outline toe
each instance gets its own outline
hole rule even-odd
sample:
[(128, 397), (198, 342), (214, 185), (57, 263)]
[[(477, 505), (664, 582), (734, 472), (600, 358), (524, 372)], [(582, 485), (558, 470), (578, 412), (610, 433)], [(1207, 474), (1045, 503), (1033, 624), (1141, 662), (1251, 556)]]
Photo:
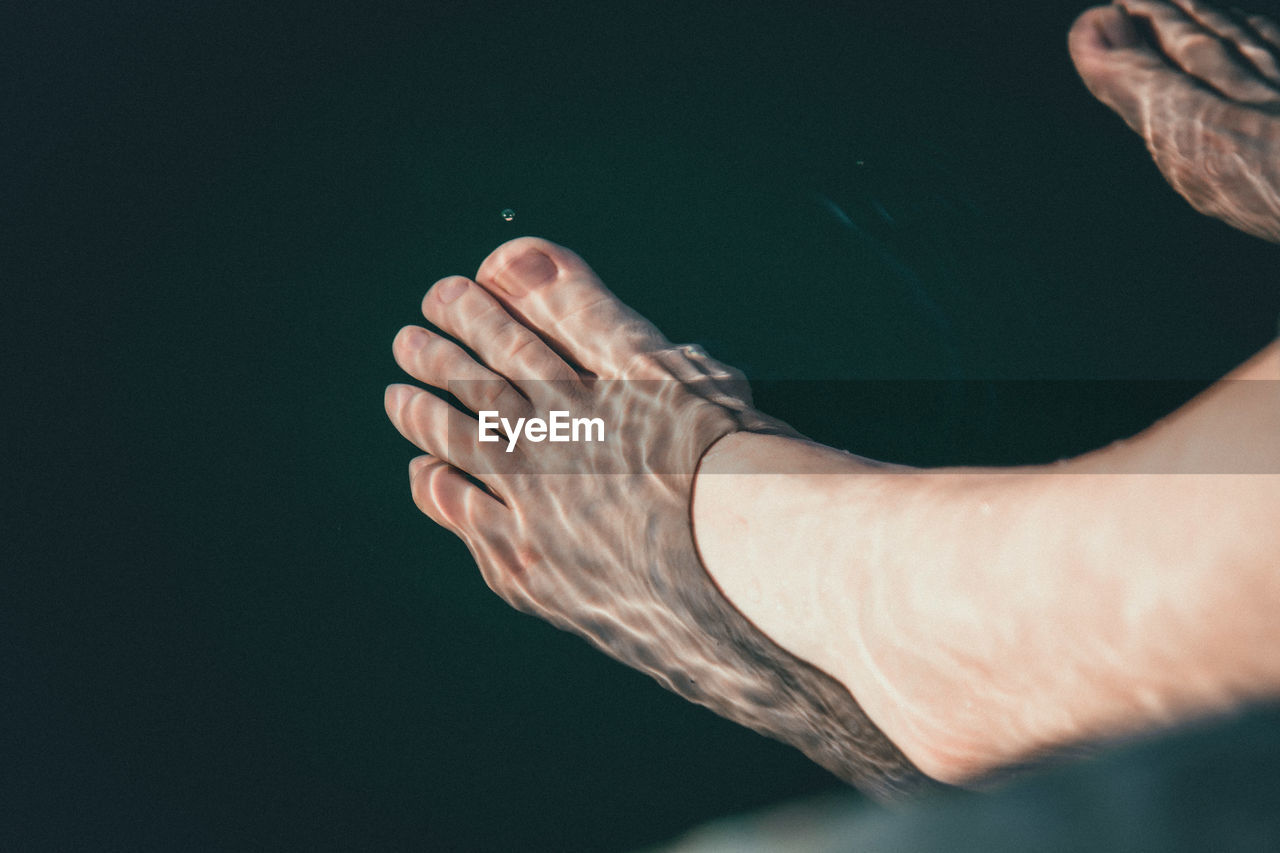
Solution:
[(423, 451), (475, 476), (492, 475), (496, 467), (487, 443), (483, 451), (478, 442), (478, 422), (434, 395), (410, 385), (394, 384), (385, 389), (384, 404), (387, 415), (401, 435)]
[(429, 454), (418, 457), (411, 461), (409, 469), (411, 490), (414, 502), (422, 512), (442, 526), (457, 534), (469, 537), (473, 531), (481, 529), (491, 530), (506, 520), (501, 516), (506, 510), (500, 502), (471, 482), (458, 470), (440, 459)]
[(393, 342), (393, 354), (398, 365), (412, 377), (430, 386), (449, 392), (472, 411), (497, 410), (512, 417), (524, 417), (530, 414), (529, 402), (507, 380), (482, 366), (458, 345), (442, 336), (416, 326), (408, 326), (400, 330)]
[(1243, 16), (1245, 22), (1254, 34), (1266, 48), (1274, 53), (1280, 51), (1280, 25), (1265, 16), (1251, 14)]
[(481, 264), (475, 280), (531, 326), (569, 361), (599, 376), (619, 377), (636, 355), (671, 346), (655, 327), (610, 292), (585, 262), (570, 250), (538, 238), (524, 237), (504, 243)]
[[(1214, 50), (1223, 50), (1223, 39), (1207, 30), (1181, 7), (1153, 0), (1120, 0), (1117, 6), (1089, 10), (1075, 23), (1070, 36), (1071, 55), (1087, 87), (1145, 138), (1150, 153), (1166, 179), (1197, 210), (1264, 239), (1277, 240), (1275, 183), (1270, 177), (1270, 140), (1277, 136), (1271, 108), (1257, 107), (1266, 98), (1279, 105), (1272, 87), (1251, 71), (1246, 82), (1241, 59), (1224, 60)], [(1159, 50), (1143, 41), (1133, 45), (1123, 17), (1139, 19), (1149, 26)], [(1189, 10), (1205, 9), (1187, 4)]]
[(1238, 53), (1241, 59), (1249, 63), (1253, 72), (1271, 85), (1280, 83), (1280, 68), (1272, 48), (1244, 21), (1198, 0), (1175, 0), (1182, 11), (1204, 28), (1214, 34)]
[[(1135, 27), (1135, 16), (1155, 25), (1153, 21), (1132, 11), (1139, 8), (1158, 11), (1171, 23), (1173, 13), (1182, 16), (1187, 26), (1191, 25), (1183, 12), (1170, 4), (1153, 3), (1148, 0), (1124, 0), (1120, 5), (1088, 9), (1074, 24), (1069, 35), (1069, 48), (1078, 72), (1093, 95), (1117, 112), (1131, 128), (1145, 137), (1154, 153), (1170, 144), (1176, 129), (1195, 125), (1194, 118), (1247, 108), (1218, 94), (1234, 85), (1222, 82), (1230, 74), (1218, 74), (1218, 86), (1209, 86), (1143, 41)], [(1178, 53), (1182, 61), (1207, 71), (1209, 63), (1192, 57), (1195, 52), (1184, 38)], [(1250, 82), (1259, 88), (1249, 90), (1258, 98), (1275, 95), (1258, 77)], [(1216, 36), (1210, 36), (1200, 30), (1200, 38), (1191, 40), (1190, 45), (1221, 45)], [(1178, 40), (1169, 35), (1170, 25), (1161, 36), (1161, 50), (1167, 49)], [(1234, 90), (1241, 95), (1248, 86), (1243, 82)]]
[(1088, 9), (1078, 17), (1069, 34), (1069, 44), (1072, 54), (1105, 54), (1111, 51), (1141, 46), (1142, 40), (1128, 14), (1119, 6), (1104, 6)]
[(429, 290), (422, 303), (422, 312), (429, 321), (461, 342), (478, 354), (488, 368), (515, 382), (531, 380), (577, 380), (578, 374), (525, 324), (517, 319), (487, 290), (460, 276), (454, 276), (439, 281)]
[(1157, 53), (1144, 43), (1129, 15), (1119, 6), (1089, 8), (1076, 21), (1069, 32), (1068, 45), (1073, 61), (1084, 82), (1093, 95), (1117, 112), (1134, 131), (1145, 133), (1144, 112), (1147, 100), (1146, 93), (1155, 84), (1186, 86), (1185, 78), (1168, 65)]
[(496, 533), (500, 526), (508, 522), (507, 510), (499, 501), (471, 482), (459, 471), (440, 459), (428, 454), (412, 459), (409, 468), (411, 492), (415, 505), (432, 520), (465, 539), (470, 539), (480, 530)]
[(459, 471), (438, 458), (428, 454), (412, 459), (409, 468), (411, 491), (415, 505), (428, 517), (463, 540), (472, 554), (488, 587), (517, 609), (554, 621), (554, 615), (534, 599), (527, 588), (526, 563), (528, 559), (518, 544), (519, 532), (515, 517), (505, 505), (472, 483)]
[[(1208, 27), (1187, 10), (1192, 7), (1184, 1), (1185, 8), (1174, 3), (1157, 0), (1118, 0), (1127, 12), (1148, 22), (1161, 53), (1184, 72), (1223, 96), (1244, 104), (1270, 104), (1280, 100), (1278, 93), (1228, 39)], [(1212, 17), (1206, 7), (1197, 5), (1206, 20)]]

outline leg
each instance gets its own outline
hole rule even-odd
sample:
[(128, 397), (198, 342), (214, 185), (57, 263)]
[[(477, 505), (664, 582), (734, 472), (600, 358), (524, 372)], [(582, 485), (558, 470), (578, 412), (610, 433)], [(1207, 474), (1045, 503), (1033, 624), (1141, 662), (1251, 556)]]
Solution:
[[(1280, 553), (1280, 409), (1272, 392), (1280, 378), (1280, 344), (1267, 349), (1235, 376), (1136, 440), (1068, 462), (1034, 469), (918, 471), (879, 464), (809, 442), (752, 409), (740, 377), (695, 350), (671, 347), (656, 329), (617, 300), (576, 255), (544, 241), (525, 238), (500, 246), (475, 277), (442, 279), (423, 300), (426, 318), (476, 351), (483, 364), (444, 337), (410, 326), (395, 339), (396, 359), (415, 379), (452, 392), (471, 411), (495, 409), (512, 418), (563, 410), (602, 417), (617, 440), (596, 444), (495, 446), (477, 441), (477, 420), (411, 385), (390, 386), (386, 409), (399, 430), (427, 454), (410, 466), (414, 498), (425, 513), (465, 539), (490, 586), (512, 604), (583, 636), (610, 654), (729, 718), (797, 746), (842, 777), (881, 795), (915, 788), (922, 776), (960, 783), (1058, 747), (1223, 708), (1280, 690), (1280, 624), (1271, 617), (1280, 589), (1274, 554)], [(1250, 454), (1243, 474), (1205, 474), (1233, 461), (1236, 449)]]
[(1071, 460), (1033, 468), (916, 470), (877, 465), (831, 452), (820, 467), (801, 458), (817, 451), (773, 436), (734, 433), (710, 449), (700, 470), (693, 510), (699, 548), (719, 587), (766, 635), (845, 683), (874, 722), (924, 773), (946, 782), (968, 784), (991, 772), (1071, 745), (1123, 735), (1280, 694), (1280, 625), (1272, 616), (1280, 589), (1280, 340), (1189, 404), (1135, 438)]
[(479, 362), (445, 337), (414, 326), (402, 330), (393, 346), (398, 363), (417, 380), (450, 392), (472, 412), (497, 411), (510, 422), (560, 411), (603, 421), (606, 441), (561, 444), (517, 442), (510, 446), (478, 441), (479, 420), (410, 385), (390, 386), (386, 411), (401, 432), (427, 454), (411, 464), (412, 492), (421, 510), (465, 540), (490, 587), (509, 603), (577, 634), (694, 702), (799, 748), (820, 764), (877, 795), (900, 793), (925, 783), (924, 777), (869, 721), (843, 685), (789, 653), (753, 626), (719, 591), (698, 560), (689, 514), (695, 471), (707, 447), (740, 430), (793, 434), (750, 408), (742, 378), (695, 349), (673, 347), (653, 326), (618, 301), (577, 255), (545, 241), (525, 237), (503, 245), (483, 263), (474, 281), (455, 276), (435, 284), (422, 303), (426, 318), (479, 354)]

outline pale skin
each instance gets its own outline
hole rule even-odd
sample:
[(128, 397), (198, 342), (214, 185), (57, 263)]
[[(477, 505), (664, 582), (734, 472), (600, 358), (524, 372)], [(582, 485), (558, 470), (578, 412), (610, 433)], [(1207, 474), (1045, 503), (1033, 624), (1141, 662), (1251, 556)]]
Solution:
[[(1280, 474), (1171, 473), (1214, 471), (1222, 446), (1236, 444), (1256, 455), (1256, 470), (1280, 472), (1280, 382), (1267, 382), (1258, 394), (1223, 385), (1133, 440), (1040, 469), (885, 470), (827, 449), (746, 433), (731, 435), (708, 451), (695, 493), (694, 518), (703, 559), (728, 597), (778, 643), (838, 677), (885, 733), (925, 774), (957, 784), (1060, 746), (1183, 719), (1280, 692), (1280, 619)], [(1280, 379), (1280, 345), (1273, 344), (1237, 371), (1238, 378)], [(811, 467), (816, 474), (739, 473), (758, 459), (775, 472), (781, 454), (794, 455), (794, 471)], [(1240, 471), (1248, 462), (1238, 452), (1230, 467)]]
[[(455, 275), (437, 283), (422, 301), (425, 318), (477, 354), (477, 360), (438, 333), (407, 326), (393, 344), (397, 362), (416, 380), (439, 389), (456, 379), (499, 378), (500, 399), (541, 414), (556, 405), (532, 379), (581, 383), (581, 405), (604, 405), (584, 377), (662, 379), (681, 392), (653, 409), (738, 418), (733, 426), (709, 428), (686, 475), (648, 474), (598, 456), (599, 488), (582, 478), (492, 475), (484, 454), (503, 450), (456, 440), (469, 428), (437, 398), (410, 384), (388, 387), (386, 410), (398, 429), (426, 453), (409, 467), (413, 498), (425, 514), (465, 539), (490, 586), (513, 605), (581, 634), (606, 651), (725, 715), (799, 746), (829, 767), (843, 759), (821, 753), (786, 720), (813, 718), (809, 692), (772, 710), (769, 671), (789, 667), (785, 654), (747, 676), (760, 654), (735, 655), (723, 641), (701, 643), (703, 629), (673, 589), (692, 574), (662, 576), (628, 533), (628, 524), (693, 525), (688, 541), (657, 551), (702, 571), (725, 601), (782, 651), (832, 678), (911, 764), (934, 780), (961, 784), (1064, 747), (1160, 726), (1280, 694), (1280, 491), (1280, 342), (1272, 343), (1196, 399), (1138, 436), (1080, 457), (1037, 468), (918, 470), (878, 463), (809, 442), (757, 417), (743, 394), (703, 400), (700, 381), (729, 381), (733, 373), (702, 354), (677, 353), (656, 328), (616, 299), (576, 254), (543, 240), (523, 237), (497, 248), (472, 280)], [(1259, 237), (1280, 242), (1280, 28), (1257, 16), (1228, 15), (1198, 3), (1128, 0), (1084, 13), (1070, 33), (1071, 54), (1089, 89), (1143, 135), (1165, 177), (1197, 208)], [(672, 444), (689, 430), (666, 433), (653, 415), (658, 444)], [(621, 491), (599, 479), (612, 473), (632, 478)]]

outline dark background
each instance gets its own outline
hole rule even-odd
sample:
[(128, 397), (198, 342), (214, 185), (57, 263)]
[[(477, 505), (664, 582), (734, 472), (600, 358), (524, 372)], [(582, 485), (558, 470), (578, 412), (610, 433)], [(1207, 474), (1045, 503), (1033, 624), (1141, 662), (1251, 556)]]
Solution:
[[(693, 341), (771, 384), (762, 406), (824, 441), (904, 462), (1041, 461), (1129, 434), (1179, 402), (1184, 386), (1154, 383), (1103, 408), (1044, 416), (1053, 394), (1005, 400), (999, 379), (1185, 379), (1204, 384), (1266, 344), (1280, 312), (1276, 249), (1197, 215), (1163, 183), (1138, 138), (1088, 95), (1069, 64), (1064, 34), (1085, 3), (989, 1), (981, 3), (559, 3), (503, 7), (456, 3), (7, 3), (0, 15), (5, 410), (4, 565), (0, 590), (1, 836), (21, 849), (360, 848), (438, 850), (622, 850), (659, 841), (703, 820), (838, 786), (797, 753), (694, 708), (572, 638), (510, 609), (486, 589), (461, 544), (420, 516), (408, 498), (406, 464), (413, 452), (382, 415), (382, 388), (401, 378), (388, 349), (434, 279), (473, 270), (501, 240), (533, 233), (572, 247), (673, 339)], [(790, 381), (870, 378), (964, 381), (942, 443), (934, 412), (863, 409)]]

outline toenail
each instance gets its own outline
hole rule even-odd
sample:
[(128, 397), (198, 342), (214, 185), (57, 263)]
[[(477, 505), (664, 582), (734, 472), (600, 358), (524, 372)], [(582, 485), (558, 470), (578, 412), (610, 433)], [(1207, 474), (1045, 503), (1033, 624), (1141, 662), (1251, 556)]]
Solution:
[(496, 277), (497, 284), (505, 291), (514, 296), (520, 296), (554, 281), (558, 273), (558, 267), (548, 255), (533, 249), (529, 249), (514, 257)]
[(420, 327), (409, 327), (405, 333), (404, 342), (408, 348), (415, 350), (421, 349), (427, 344), (429, 337), (428, 333)]
[(442, 304), (449, 304), (460, 296), (467, 289), (467, 283), (465, 279), (459, 278), (452, 278), (438, 284), (435, 289), (437, 297)]

